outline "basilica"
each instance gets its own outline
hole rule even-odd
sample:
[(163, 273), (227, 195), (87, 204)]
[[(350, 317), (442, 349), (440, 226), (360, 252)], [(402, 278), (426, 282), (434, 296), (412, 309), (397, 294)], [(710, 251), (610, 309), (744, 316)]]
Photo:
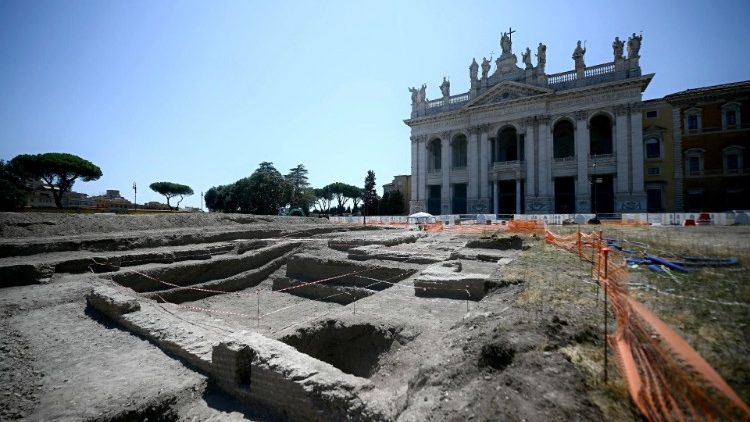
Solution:
[(646, 212), (647, 196), (644, 190), (644, 151), (642, 117), (642, 94), (654, 75), (641, 73), (639, 57), (642, 36), (633, 34), (626, 41), (615, 38), (612, 44), (613, 61), (590, 66), (585, 63), (586, 46), (579, 41), (572, 51), (573, 70), (551, 74), (546, 73), (546, 46), (540, 42), (536, 48), (534, 64), (530, 47), (522, 51), (520, 65), (512, 45), (512, 32), (503, 33), (500, 43), (502, 53), (493, 65), (485, 57), (480, 64), (474, 59), (469, 68), (470, 90), (452, 96), (449, 81), (444, 79), (441, 86), (442, 98), (426, 99), (426, 85), (411, 89), (411, 117), (404, 122), (411, 128), (410, 212), (426, 211), (432, 214), (492, 213), (497, 214), (603, 213)]

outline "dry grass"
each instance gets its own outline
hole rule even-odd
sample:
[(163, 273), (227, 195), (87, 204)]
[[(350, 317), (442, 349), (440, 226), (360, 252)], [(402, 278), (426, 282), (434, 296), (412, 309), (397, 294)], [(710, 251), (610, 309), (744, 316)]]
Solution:
[[(740, 265), (732, 267), (702, 268), (686, 273), (671, 272), (673, 276), (653, 272), (644, 267), (629, 270), (632, 296), (646, 305), (686, 339), (726, 380), (746, 403), (750, 401), (750, 343), (750, 270), (750, 228), (740, 226), (724, 227), (620, 227), (603, 226), (604, 237), (619, 239), (624, 247), (640, 252), (666, 257), (695, 256), (727, 257), (732, 256), (738, 258)], [(552, 230), (559, 233), (569, 233), (575, 231), (575, 227), (552, 226)]]

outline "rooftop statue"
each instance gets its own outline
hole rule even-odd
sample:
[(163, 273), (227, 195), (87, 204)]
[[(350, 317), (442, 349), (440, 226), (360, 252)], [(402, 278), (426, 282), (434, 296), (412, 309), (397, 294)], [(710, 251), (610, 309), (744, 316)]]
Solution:
[(483, 61), (481, 66), (482, 68), (482, 79), (487, 79), (490, 68), (491, 67), (490, 62), (486, 57), (483, 57)]
[(409, 90), (411, 93), (412, 107), (422, 103), (426, 101), (426, 84), (423, 84), (421, 88), (417, 89), (413, 87), (409, 88)]
[(546, 45), (540, 42), (538, 46), (538, 50), (536, 54), (536, 56), (538, 60), (538, 66), (542, 67), (543, 68), (545, 66), (546, 62)]
[(531, 52), (529, 48), (527, 47), (524, 53), (522, 53), (522, 60), (525, 65), (526, 70), (527, 69), (532, 69), (533, 67), (530, 56), (531, 56)]
[(440, 86), (441, 92), (444, 98), (450, 96), (450, 83), (445, 76), (441, 85)]
[(575, 67), (577, 68), (581, 67), (585, 67), (584, 58), (584, 56), (586, 52), (586, 48), (581, 46), (581, 40), (577, 41), (577, 45), (573, 53), (572, 57), (575, 62)]
[(510, 37), (510, 33), (503, 32), (502, 35), (501, 40), (501, 44), (502, 54), (510, 54), (512, 51), (512, 42)]
[(474, 57), (470, 66), (470, 78), (473, 82), (474, 81), (478, 79), (478, 67), (479, 67)]
[(634, 32), (630, 38), (629, 36), (628, 43), (628, 58), (639, 58), (639, 52), (641, 45), (642, 35), (637, 36)]
[(620, 40), (619, 37), (616, 37), (612, 44), (613, 52), (614, 56), (614, 60), (619, 60), (623, 59), (623, 57), (624, 41)]

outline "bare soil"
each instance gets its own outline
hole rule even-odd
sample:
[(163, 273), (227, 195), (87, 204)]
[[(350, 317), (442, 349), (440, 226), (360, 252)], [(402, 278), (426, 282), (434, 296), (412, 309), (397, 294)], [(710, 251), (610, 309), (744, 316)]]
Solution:
[[(383, 248), (394, 247), (400, 263), (376, 260), (380, 265), (403, 266), (403, 250), (434, 251), (460, 256), (464, 271), (491, 275), (492, 288), (480, 301), (415, 296), (413, 285), (418, 272), (382, 290), (348, 304), (311, 299), (273, 290), (273, 279), (287, 276), (285, 264), (256, 286), (235, 292), (210, 296), (184, 304), (204, 311), (170, 307), (176, 317), (226, 332), (253, 331), (287, 343), (312, 356), (371, 381), (375, 387), (368, 399), (384, 404), (394, 421), (444, 420), (638, 420), (611, 358), (609, 382), (602, 382), (602, 297), (591, 282), (589, 268), (574, 257), (526, 236), (522, 249), (486, 251), (489, 260), (476, 260), (477, 253), (462, 248), (479, 237), (437, 233), (407, 244), (385, 245), (377, 231), (346, 235), (358, 239), (377, 234)], [(241, 402), (220, 391), (210, 378), (146, 340), (124, 330), (86, 306), (85, 294), (104, 279), (101, 275), (56, 273), (44, 284), (0, 288), (0, 419), (63, 420), (272, 420), (276, 414), (254, 404)], [(271, 229), (298, 235), (303, 243), (298, 252), (345, 260), (348, 253), (329, 249), (329, 242), (343, 237), (333, 232), (327, 220), (213, 214), (138, 216), (0, 213), (0, 242), (9, 244), (27, 239), (55, 239), (79, 236), (117, 238), (137, 231), (153, 237), (208, 230), (234, 232), (237, 227)], [(685, 324), (677, 327), (747, 400), (747, 371), (740, 357), (722, 350), (745, 350), (748, 342), (746, 311), (711, 309), (713, 336), (710, 348), (700, 344), (708, 329)], [(661, 311), (670, 324), (678, 320), (670, 309), (660, 297)], [(734, 237), (736, 243), (747, 243), (730, 228), (710, 235)], [(750, 303), (746, 290), (738, 290), (736, 297), (719, 299)], [(681, 306), (679, 315), (690, 315), (690, 307)], [(675, 231), (669, 234), (676, 243), (683, 232)], [(715, 364), (731, 355), (730, 366)], [(44, 254), (30, 256), (28, 260), (45, 260)], [(733, 315), (733, 328), (726, 322)], [(697, 321), (693, 315), (683, 321)]]

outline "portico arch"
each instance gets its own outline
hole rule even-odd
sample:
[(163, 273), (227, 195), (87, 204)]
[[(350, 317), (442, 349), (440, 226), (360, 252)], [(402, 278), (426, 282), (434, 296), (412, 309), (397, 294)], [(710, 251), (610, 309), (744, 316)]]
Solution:
[(467, 167), (467, 136), (461, 133), (453, 137), (451, 144), (451, 154), (452, 162), (451, 167), (454, 169), (462, 169)]
[(428, 158), (428, 171), (437, 171), (441, 170), (442, 162), (442, 144), (440, 138), (434, 138), (428, 142), (427, 146)]
[(604, 113), (596, 113), (589, 121), (590, 156), (613, 154), (613, 131), (612, 118), (608, 115)]
[(575, 138), (574, 134), (575, 130), (573, 122), (567, 118), (559, 120), (554, 124), (553, 131), (553, 150), (554, 158), (560, 158), (575, 157)]
[(515, 161), (519, 159), (518, 152), (518, 134), (516, 128), (513, 126), (505, 126), (498, 131), (497, 144), (497, 161), (502, 162), (511, 161)]

